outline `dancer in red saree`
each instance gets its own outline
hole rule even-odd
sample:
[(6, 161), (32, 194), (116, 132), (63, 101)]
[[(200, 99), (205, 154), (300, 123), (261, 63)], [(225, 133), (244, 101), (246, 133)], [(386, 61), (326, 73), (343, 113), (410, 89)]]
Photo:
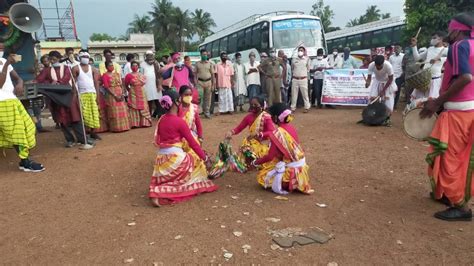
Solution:
[[(197, 167), (203, 162), (209, 162), (209, 159), (194, 138), (188, 126), (184, 120), (178, 116), (179, 102), (179, 94), (174, 91), (167, 91), (160, 101), (161, 105), (166, 112), (158, 121), (155, 133), (155, 143), (159, 148), (158, 154), (156, 158), (153, 174), (149, 189), (149, 196), (155, 206), (177, 203), (188, 200), (201, 193), (212, 192), (218, 188), (213, 182), (208, 179), (206, 168)], [(183, 146), (186, 141), (192, 150), (198, 155), (198, 158), (183, 150)]]

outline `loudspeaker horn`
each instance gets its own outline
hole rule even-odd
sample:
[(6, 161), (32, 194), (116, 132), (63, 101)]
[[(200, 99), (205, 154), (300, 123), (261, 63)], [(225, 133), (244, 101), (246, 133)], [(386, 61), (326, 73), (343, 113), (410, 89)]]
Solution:
[(43, 21), (42, 17), (40, 13), (36, 8), (31, 5), (27, 3), (19, 3), (12, 5), (9, 11), (9, 15), (10, 19), (14, 26), (16, 26), (19, 30), (27, 33), (31, 33), (36, 31), (42, 27)]

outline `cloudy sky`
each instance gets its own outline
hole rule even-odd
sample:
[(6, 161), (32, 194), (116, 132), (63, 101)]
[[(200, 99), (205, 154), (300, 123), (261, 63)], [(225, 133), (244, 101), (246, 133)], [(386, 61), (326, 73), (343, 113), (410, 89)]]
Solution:
[[(150, 11), (153, 0), (75, 0), (74, 3), (76, 19), (76, 24), (80, 39), (85, 42), (93, 32), (107, 33), (113, 36), (118, 36), (124, 33), (128, 27), (128, 24), (132, 19), (135, 13), (141, 15)], [(227, 26), (244, 18), (257, 13), (264, 13), (281, 10), (294, 10), (303, 11), (309, 13), (313, 4), (317, 0), (240, 0), (236, 1), (230, 0), (172, 0), (173, 4), (183, 9), (193, 10), (199, 8), (211, 13), (217, 25), (217, 30)], [(403, 15), (403, 6), (404, 0), (326, 0), (325, 3), (330, 5), (335, 12), (334, 24), (337, 26), (344, 26), (349, 19), (360, 16), (369, 5), (378, 5), (383, 13), (389, 12), (394, 16)], [(43, 7), (54, 0), (41, 0)], [(67, 0), (58, 0), (61, 2), (67, 2)], [(36, 0), (31, 1), (34, 5)]]

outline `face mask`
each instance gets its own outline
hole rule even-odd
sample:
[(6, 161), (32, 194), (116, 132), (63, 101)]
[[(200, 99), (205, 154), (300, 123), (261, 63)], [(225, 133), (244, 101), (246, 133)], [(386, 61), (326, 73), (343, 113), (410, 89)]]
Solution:
[(107, 68), (108, 72), (113, 72), (114, 70), (114, 66), (108, 66)]
[(304, 56), (304, 52), (303, 51), (299, 51), (298, 54), (299, 57), (303, 57)]
[(176, 63), (176, 67), (181, 68), (183, 67), (184, 63), (183, 61), (179, 61)]
[(88, 64), (89, 64), (89, 58), (81, 58), (80, 60), (81, 64), (85, 65)]
[(338, 52), (333, 52), (333, 55), (336, 56), (338, 55)]
[(208, 60), (208, 56), (201, 56), (201, 60), (203, 61), (207, 61)]
[(438, 38), (433, 38), (435, 39), (431, 39), (430, 44), (431, 46), (435, 46), (440, 42)]
[(323, 56), (317, 56), (318, 61), (319, 60), (322, 60), (323, 58)]
[(133, 72), (137, 72), (139, 68), (138, 66), (132, 66), (131, 69)]
[(58, 62), (55, 63), (51, 65), (54, 67), (59, 67), (62, 65)]
[(237, 58), (239, 59), (236, 59), (236, 62), (240, 64), (241, 62), (241, 58)]
[(190, 104), (192, 101), (192, 96), (184, 96), (182, 99), (183, 102), (187, 104)]

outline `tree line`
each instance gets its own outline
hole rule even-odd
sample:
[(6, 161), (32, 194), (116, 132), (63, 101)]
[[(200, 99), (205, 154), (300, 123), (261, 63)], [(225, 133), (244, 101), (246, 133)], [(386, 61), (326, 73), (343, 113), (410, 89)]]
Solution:
[[(124, 34), (118, 37), (113, 37), (104, 33), (95, 33), (90, 36), (90, 41), (119, 40), (127, 40), (130, 33), (153, 33), (155, 37), (155, 46), (165, 53), (175, 50), (197, 50), (200, 43), (208, 36), (212, 34), (216, 24), (210, 13), (201, 9), (189, 10), (174, 6), (170, 0), (156, 0), (151, 6), (151, 11), (142, 15), (135, 14), (133, 20), (129, 23), (129, 27)], [(407, 25), (405, 35), (405, 41), (415, 34), (420, 26), (424, 29), (419, 37), (421, 43), (428, 43), (433, 30), (445, 30), (450, 17), (459, 12), (472, 9), (472, 0), (405, 0), (405, 9)], [(335, 13), (331, 7), (325, 4), (323, 0), (318, 0), (312, 6), (311, 15), (320, 17), (322, 26), (325, 32), (329, 32), (342, 29), (333, 25)], [(375, 5), (370, 5), (362, 15), (349, 20), (345, 26), (350, 27), (384, 19), (391, 17), (390, 13), (384, 13)]]

